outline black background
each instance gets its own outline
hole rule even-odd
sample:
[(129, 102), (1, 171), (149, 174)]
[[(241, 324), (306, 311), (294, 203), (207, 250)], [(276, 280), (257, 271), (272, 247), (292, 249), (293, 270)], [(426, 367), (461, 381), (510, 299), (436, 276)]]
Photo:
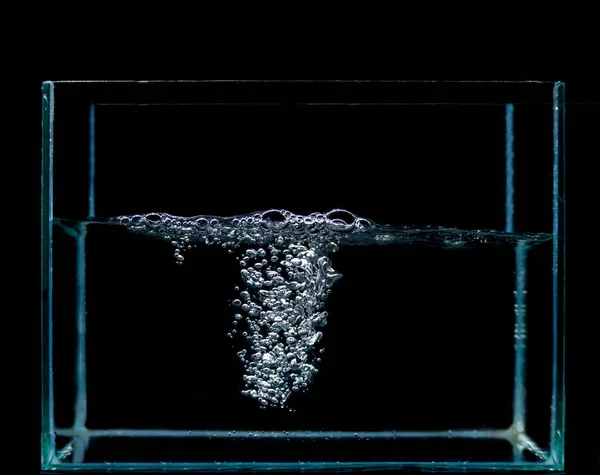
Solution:
[[(565, 80), (567, 84), (567, 98), (571, 103), (568, 108), (567, 123), (568, 150), (570, 167), (569, 172), (576, 169), (577, 159), (582, 160), (588, 157), (593, 148), (586, 148), (583, 144), (591, 144), (592, 129), (594, 112), (597, 108), (592, 105), (595, 90), (593, 86), (593, 81), (582, 81), (575, 78), (570, 80), (563, 75), (556, 78)], [(581, 405), (577, 413), (572, 403), (569, 409), (567, 448), (567, 461), (570, 473), (576, 473), (577, 461), (594, 459), (594, 449), (589, 447), (589, 439), (585, 439), (586, 431), (577, 431), (578, 412), (582, 410)], [(583, 354), (584, 347), (577, 348), (577, 335), (582, 335), (581, 328), (582, 328), (574, 314), (569, 324), (570, 333), (568, 333), (570, 345), (569, 360), (569, 367), (576, 367), (578, 363), (582, 364), (589, 356), (588, 350)], [(576, 371), (571, 371), (569, 381), (570, 394), (574, 401), (576, 396), (581, 394), (582, 383), (575, 376)], [(44, 76), (44, 79), (57, 79), (57, 77)], [(37, 446), (37, 437), (33, 446), (35, 450)], [(35, 454), (36, 450), (31, 451)], [(33, 423), (35, 426), (35, 417)]]
[(403, 83), (248, 83), (162, 84), (120, 84), (109, 87), (90, 84), (58, 84), (56, 88), (55, 133), (54, 216), (80, 220), (87, 216), (88, 170), (88, 119), (90, 102), (96, 103), (96, 216), (106, 216), (161, 211), (176, 215), (232, 215), (279, 207), (301, 214), (341, 207), (380, 223), (421, 226), (433, 224), (472, 229), (504, 229), (504, 172), (504, 102), (516, 103), (515, 130), (515, 231), (551, 232), (552, 162), (552, 84), (533, 84), (525, 89), (516, 84)]

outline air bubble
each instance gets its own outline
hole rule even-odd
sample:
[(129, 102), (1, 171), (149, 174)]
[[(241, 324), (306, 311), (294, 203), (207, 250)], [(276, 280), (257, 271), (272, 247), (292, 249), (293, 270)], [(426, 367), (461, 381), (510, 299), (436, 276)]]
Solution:
[(369, 229), (372, 225), (370, 221), (363, 218), (357, 218), (355, 222), (356, 227), (361, 230), (365, 230)]
[(393, 241), (394, 240), (393, 236), (392, 236), (388, 234), (379, 234), (375, 236), (375, 239), (376, 243), (381, 244), (387, 244)]

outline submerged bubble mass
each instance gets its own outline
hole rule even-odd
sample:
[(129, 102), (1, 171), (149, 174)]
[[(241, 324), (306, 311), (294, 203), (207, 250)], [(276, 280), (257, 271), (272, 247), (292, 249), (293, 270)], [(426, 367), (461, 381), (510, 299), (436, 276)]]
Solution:
[(231, 301), (231, 306), (236, 310), (228, 338), (237, 338), (239, 327), (246, 347), (236, 354), (243, 364), (245, 388), (241, 393), (257, 400), (261, 408), (283, 407), (292, 393), (306, 390), (318, 370), (315, 345), (323, 338), (322, 327), (326, 324), (327, 314), (322, 308), (330, 287), (342, 276), (332, 268), (329, 255), (337, 250), (341, 239), (355, 233), (363, 233), (365, 220), (343, 210), (300, 216), (284, 210), (271, 210), (260, 213), (232, 218), (203, 217), (181, 218), (159, 213), (148, 215), (136, 215), (134, 220), (123, 217), (116, 218), (132, 231), (161, 238), (168, 236), (174, 246), (177, 262), (184, 261), (183, 252), (190, 247), (182, 243), (217, 244), (224, 248), (237, 249), (242, 286), (236, 286), (237, 297)]

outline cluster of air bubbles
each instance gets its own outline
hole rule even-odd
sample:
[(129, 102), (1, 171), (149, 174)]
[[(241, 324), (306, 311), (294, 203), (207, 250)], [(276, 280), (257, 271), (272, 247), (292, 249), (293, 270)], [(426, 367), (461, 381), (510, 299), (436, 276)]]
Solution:
[[(333, 242), (337, 245), (358, 245), (421, 244), (449, 249), (463, 249), (475, 245), (499, 246), (521, 242), (532, 244), (547, 242), (552, 238), (552, 234), (538, 233), (509, 233), (492, 230), (464, 230), (431, 225), (419, 226), (398, 226), (382, 225), (340, 209), (335, 209), (326, 213), (313, 213), (309, 215), (298, 215), (285, 210), (272, 209), (265, 211), (231, 217), (199, 216), (186, 218), (174, 216), (164, 213), (157, 213), (109, 218), (105, 222), (125, 225), (130, 231), (170, 241), (175, 247), (175, 261), (182, 263), (184, 252), (198, 243), (219, 245), (227, 249), (230, 254), (239, 246), (263, 247), (278, 239), (283, 243), (311, 243), (318, 247), (328, 242)], [(276, 263), (273, 257), (267, 258)]]
[(286, 400), (295, 392), (306, 391), (314, 375), (318, 373), (317, 365), (320, 361), (317, 347), (323, 336), (322, 327), (326, 326), (328, 313), (323, 309), (333, 283), (342, 276), (332, 269), (328, 253), (338, 249), (334, 241), (318, 246), (309, 244), (286, 243), (280, 238), (264, 247), (247, 247), (240, 258), (241, 276), (245, 288), (232, 303), (235, 313), (231, 335), (243, 324), (243, 337), (247, 347), (236, 353), (244, 366), (244, 377), (245, 387), (241, 394), (257, 399), (261, 407), (284, 407)]
[(170, 241), (175, 248), (174, 252), (175, 262), (176, 265), (181, 265), (185, 259), (183, 253), (185, 251), (192, 248), (194, 246), (190, 242), (189, 237), (184, 237), (177, 240)]
[(255, 398), (262, 408), (283, 406), (292, 393), (306, 390), (315, 374), (324, 348), (318, 349), (328, 317), (324, 306), (334, 282), (342, 276), (331, 268), (329, 255), (337, 251), (342, 241), (360, 240), (375, 223), (338, 209), (325, 213), (314, 213), (307, 216), (293, 214), (287, 210), (272, 210), (234, 217), (220, 217), (202, 216), (187, 218), (177, 217), (162, 213), (117, 217), (117, 221), (131, 231), (167, 240), (173, 245), (176, 264), (183, 264), (185, 251), (198, 243), (226, 248), (231, 254), (235, 248), (243, 252), (238, 256), (242, 286), (235, 286), (240, 296), (231, 302), (234, 314), (229, 338), (241, 338), (245, 348), (236, 353), (244, 366), (244, 395)]
[[(364, 239), (365, 233), (376, 224), (344, 210), (336, 209), (326, 213), (313, 213), (309, 215), (298, 215), (285, 210), (270, 209), (266, 211), (231, 217), (199, 216), (186, 218), (174, 216), (164, 213), (153, 213), (142, 215), (120, 216), (112, 220), (125, 226), (131, 231), (169, 241), (175, 247), (174, 256), (177, 263), (184, 262), (184, 252), (199, 243), (210, 245), (219, 245), (232, 253), (234, 248), (242, 246), (265, 246), (276, 241), (280, 244), (287, 243), (309, 243), (319, 246), (331, 242), (335, 243), (357, 241)], [(276, 255), (264, 258), (271, 263), (276, 263)], [(258, 268), (268, 265), (260, 261)]]

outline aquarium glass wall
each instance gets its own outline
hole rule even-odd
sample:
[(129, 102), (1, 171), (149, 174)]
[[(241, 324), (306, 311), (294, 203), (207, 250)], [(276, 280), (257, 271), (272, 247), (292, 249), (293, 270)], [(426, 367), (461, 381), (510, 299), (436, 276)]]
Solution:
[(42, 89), (42, 402), (41, 467), (46, 470), (242, 470), (400, 468), (561, 470), (564, 465), (564, 84), (551, 82), (337, 81), (154, 81), (72, 82), (44, 82)]

